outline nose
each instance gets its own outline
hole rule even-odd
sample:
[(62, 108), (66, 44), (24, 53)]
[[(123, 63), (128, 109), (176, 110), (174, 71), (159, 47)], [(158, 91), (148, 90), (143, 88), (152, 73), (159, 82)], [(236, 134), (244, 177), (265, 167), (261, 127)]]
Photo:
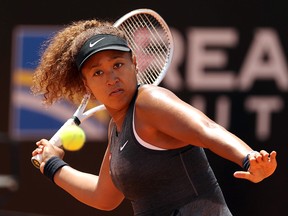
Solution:
[(119, 83), (119, 78), (117, 74), (114, 70), (112, 70), (108, 73), (107, 78), (107, 84), (109, 85), (113, 85), (117, 83), (118, 81)]

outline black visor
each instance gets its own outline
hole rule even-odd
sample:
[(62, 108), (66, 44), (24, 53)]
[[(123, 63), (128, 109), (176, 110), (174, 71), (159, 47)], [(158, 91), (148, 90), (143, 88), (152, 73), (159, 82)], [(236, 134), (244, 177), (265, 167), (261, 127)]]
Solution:
[(131, 50), (128, 46), (127, 42), (121, 38), (117, 36), (109, 34), (98, 34), (100, 35), (95, 35), (88, 39), (81, 48), (76, 58), (76, 64), (79, 71), (83, 65), (86, 60), (94, 54), (101, 51), (108, 50), (116, 50), (121, 51), (130, 52)]

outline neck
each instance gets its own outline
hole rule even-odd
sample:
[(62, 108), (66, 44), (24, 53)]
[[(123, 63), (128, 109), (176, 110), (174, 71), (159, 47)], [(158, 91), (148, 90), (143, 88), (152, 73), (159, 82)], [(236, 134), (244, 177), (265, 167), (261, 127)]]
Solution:
[(127, 113), (127, 111), (123, 111), (125, 112), (118, 112), (110, 116), (112, 116), (112, 119), (116, 126), (117, 130), (117, 132), (121, 132), (123, 122), (124, 122), (125, 117)]

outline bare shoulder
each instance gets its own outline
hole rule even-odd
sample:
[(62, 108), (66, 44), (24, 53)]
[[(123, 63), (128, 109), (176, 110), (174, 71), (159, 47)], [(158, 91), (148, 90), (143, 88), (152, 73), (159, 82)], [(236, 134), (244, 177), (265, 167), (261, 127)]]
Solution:
[(165, 88), (153, 85), (144, 85), (140, 87), (139, 86), (139, 91), (137, 99), (137, 106), (143, 106), (156, 105), (155, 103), (169, 102), (171, 100), (178, 100), (178, 97), (171, 91)]
[(180, 99), (178, 96), (168, 89), (161, 87), (153, 85), (144, 85), (139, 88), (139, 91), (135, 106), (137, 111), (147, 116), (153, 116), (157, 115), (161, 117), (166, 116), (165, 118), (170, 115), (177, 116), (182, 115), (188, 117), (194, 116), (194, 118), (197, 116), (204, 116), (204, 114), (186, 102)]
[(139, 91), (135, 106), (138, 112), (147, 116), (152, 116), (156, 115), (161, 116), (167, 114), (168, 114), (172, 111), (179, 108), (183, 105), (186, 104), (180, 99), (171, 91), (162, 87), (157, 86), (153, 85), (144, 85), (139, 88)]

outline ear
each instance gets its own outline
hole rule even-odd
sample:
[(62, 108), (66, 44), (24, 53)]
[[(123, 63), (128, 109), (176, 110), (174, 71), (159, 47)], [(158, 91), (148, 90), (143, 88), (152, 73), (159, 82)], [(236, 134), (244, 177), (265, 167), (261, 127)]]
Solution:
[(82, 76), (82, 80), (84, 85), (86, 89), (87, 94), (88, 93), (91, 93), (91, 91), (87, 84), (87, 80)]
[(132, 61), (135, 66), (136, 71), (136, 75), (138, 73), (137, 60), (135, 55), (133, 53), (132, 57)]
[(136, 57), (133, 53), (132, 55), (132, 60), (133, 64), (137, 65)]

